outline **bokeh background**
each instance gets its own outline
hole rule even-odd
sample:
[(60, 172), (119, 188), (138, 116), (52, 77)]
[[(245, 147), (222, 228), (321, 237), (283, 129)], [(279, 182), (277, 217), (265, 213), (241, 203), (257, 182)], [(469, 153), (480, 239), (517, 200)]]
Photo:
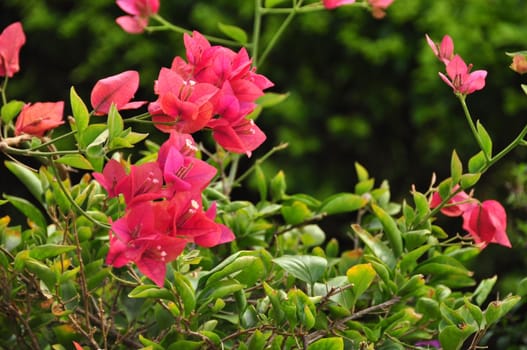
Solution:
[[(271, 174), (282, 168), (286, 172), (289, 193), (303, 192), (317, 196), (352, 190), (355, 183), (354, 162), (358, 161), (379, 181), (389, 180), (394, 200), (406, 199), (413, 183), (420, 190), (427, 190), (433, 172), (441, 179), (448, 177), (451, 152), (454, 148), (465, 163), (478, 149), (468, 129), (459, 103), (437, 74), (442, 68), (423, 38), (427, 33), (438, 42), (445, 33), (453, 36), (456, 52), (477, 69), (486, 69), (488, 73), (486, 88), (467, 97), (474, 118), (479, 118), (493, 138), (497, 150), (512, 140), (527, 121), (527, 98), (520, 88), (527, 80), (509, 69), (510, 59), (505, 52), (527, 49), (527, 0), (396, 0), (383, 20), (374, 19), (367, 11), (356, 8), (346, 8), (297, 16), (269, 56), (258, 69), (276, 84), (272, 91), (290, 95), (282, 104), (264, 111), (257, 122), (268, 136), (268, 141), (254, 154), (255, 159), (280, 142), (288, 142), (290, 146), (266, 163), (265, 169)], [(130, 69), (141, 71), (141, 87), (136, 99), (153, 100), (152, 86), (161, 66), (169, 66), (174, 56), (183, 54), (182, 37), (167, 31), (135, 36), (123, 32), (113, 21), (122, 13), (113, 0), (0, 0), (0, 29), (17, 20), (23, 21), (27, 42), (21, 52), (21, 70), (9, 83), (9, 97), (29, 102), (67, 100), (72, 84), (84, 100), (88, 101), (91, 89), (97, 80)], [(526, 275), (527, 197), (523, 191), (527, 180), (526, 149), (518, 149), (497, 167), (490, 170), (477, 186), (476, 195), (479, 199), (498, 199), (505, 205), (509, 214), (509, 233), (515, 247), (511, 250), (496, 246), (489, 247), (479, 256), (473, 267), (482, 279), (498, 273), (503, 276), (499, 291), (504, 294), (515, 289), (519, 279)], [(220, 35), (217, 22), (239, 25), (251, 33), (253, 0), (162, 0), (160, 14), (178, 25), (213, 35)], [(519, 309), (509, 323), (492, 334), (497, 349), (527, 349), (527, 325)], [(264, 43), (283, 21), (285, 17), (273, 16), (263, 19)], [(2, 191), (11, 193), (20, 185), (2, 168)], [(453, 230), (461, 230), (460, 222), (449, 220)], [(334, 225), (335, 235), (340, 234), (341, 226)]]

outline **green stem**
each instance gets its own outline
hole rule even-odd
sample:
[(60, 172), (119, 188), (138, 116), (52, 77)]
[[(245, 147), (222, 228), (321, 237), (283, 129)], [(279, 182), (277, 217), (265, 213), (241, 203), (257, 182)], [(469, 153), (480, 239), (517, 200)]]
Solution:
[(524, 138), (527, 134), (527, 125), (526, 125), (512, 142), (501, 151), (489, 160), (481, 171), (482, 173), (484, 172), (502, 158), (518, 146), (524, 141)]
[(261, 157), (256, 160), (252, 166), (248, 169), (233, 182), (233, 186), (235, 186), (240, 185), (242, 181), (246, 179), (255, 169), (272, 155), (277, 152), (282, 150), (289, 146), (288, 145), (287, 143), (281, 143), (273, 148)]
[[(161, 26), (149, 26), (145, 28), (149, 32), (168, 30), (171, 30), (182, 34), (186, 33), (191, 35), (192, 31), (179, 26), (173, 24), (157, 14), (151, 16), (151, 18), (161, 23)], [(217, 37), (208, 35), (203, 35), (211, 42), (212, 42), (224, 45), (240, 47), (240, 43), (235, 41)]]
[(262, 8), (262, 0), (255, 0), (254, 20), (253, 23), (252, 47), (251, 57), (254, 66), (258, 66), (259, 45), (261, 32)]
[(75, 130), (69, 132), (59, 136), (46, 142), (28, 149), (29, 151), (33, 151), (40, 148), (50, 145), (60, 140), (68, 137), (77, 133), (77, 131)]
[[(269, 43), (266, 47), (259, 60), (258, 64), (261, 66), (270, 52), (273, 48), (285, 30), (291, 22), (297, 12), (295, 11), (291, 11), (274, 34)], [(255, 61), (255, 65), (256, 67), (256, 63)]]
[(460, 101), (466, 118), (472, 133), (484, 155), (487, 163), (490, 161), (489, 155), (485, 152), (485, 149), (478, 132), (476, 127), (473, 121), (467, 105), (466, 102), (466, 95), (459, 94), (457, 95)]
[(13, 154), (25, 156), (33, 156), (37, 157), (39, 156), (46, 157), (50, 157), (60, 155), (74, 154), (78, 154), (80, 152), (77, 150), (53, 151), (49, 152), (38, 151), (34, 151), (27, 149), (23, 149), (13, 148), (5, 144), (0, 143), (0, 150), (5, 152), (9, 154)]
[(8, 81), (8, 79), (7, 74), (4, 79), (4, 81), (1, 88), (0, 89), (1, 96), (2, 100), (2, 105), (8, 104), (7, 103), (7, 99), (6, 92)]

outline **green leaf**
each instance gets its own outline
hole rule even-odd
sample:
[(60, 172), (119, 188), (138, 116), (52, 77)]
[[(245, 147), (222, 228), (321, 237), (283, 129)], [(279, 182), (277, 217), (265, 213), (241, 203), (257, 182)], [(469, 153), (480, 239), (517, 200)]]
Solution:
[(487, 162), (485, 155), (482, 150), (475, 155), (469, 159), (468, 167), (469, 173), (479, 173), (486, 166)]
[(286, 184), (285, 175), (283, 171), (280, 171), (271, 179), (270, 184), (270, 189), (271, 197), (274, 201), (278, 201), (282, 199), (285, 195), (286, 189)]
[(417, 260), (433, 246), (428, 244), (419, 247), (403, 255), (401, 259), (399, 264), (401, 272), (404, 273), (413, 271), (417, 265)]
[(194, 311), (196, 304), (196, 298), (193, 287), (186, 277), (181, 273), (176, 271), (174, 274), (174, 285), (178, 294), (178, 296), (182, 302), (185, 315), (188, 316)]
[(16, 162), (10, 161), (5, 161), (4, 163), (7, 168), (20, 180), (32, 195), (41, 203), (43, 202), (43, 190), (41, 181), (39, 177), (36, 173), (32, 171), (28, 168)]
[(180, 349), (189, 350), (198, 350), (203, 349), (204, 342), (202, 341), (179, 340), (178, 340), (171, 344), (167, 349), (168, 350), (182, 350)]
[(324, 231), (317, 225), (311, 224), (313, 225), (306, 225), (299, 229), (299, 231), (301, 234), (300, 238), (305, 247), (320, 246), (324, 242), (326, 237)]
[(360, 181), (356, 184), (354, 189), (356, 194), (361, 195), (367, 193), (373, 189), (375, 182), (376, 181), (373, 178)]
[(344, 350), (344, 343), (342, 338), (338, 337), (328, 337), (330, 338), (326, 338), (320, 339), (316, 341), (309, 345), (307, 349), (310, 350)]
[(117, 108), (113, 102), (109, 109), (108, 116), (108, 127), (109, 133), (108, 138), (110, 143), (111, 143), (113, 139), (118, 137), (119, 136), (120, 136), (124, 129), (124, 125), (123, 120), (117, 109)]
[(399, 229), (395, 220), (379, 206), (372, 204), (372, 208), (375, 215), (380, 221), (384, 229), (384, 233), (388, 239), (388, 240), (396, 258), (400, 256), (402, 253), (403, 248), (402, 235)]
[(233, 25), (229, 25), (221, 23), (217, 23), (220, 30), (221, 31), (226, 35), (232, 39), (243, 45), (247, 44), (248, 38), (248, 37), (245, 31), (241, 28)]
[(475, 326), (465, 324), (461, 324), (461, 329), (456, 325), (451, 325), (446, 327), (440, 331), (439, 336), (439, 340), (441, 344), (443, 350), (459, 350), (463, 344), (466, 339), (477, 330)]
[(307, 283), (312, 284), (319, 280), (323, 275), (327, 266), (328, 261), (324, 258), (316, 256), (304, 255), (286, 255), (273, 259), (273, 261), (290, 274), (296, 278), (301, 280)]
[(210, 307), (206, 304), (211, 301), (217, 299), (221, 299), (238, 291), (243, 289), (244, 285), (240, 284), (237, 280), (233, 279), (225, 279), (214, 283), (212, 283), (202, 290), (197, 297), (197, 305), (201, 305), (200, 306), (199, 310)]
[(24, 106), (24, 102), (16, 100), (11, 100), (11, 101), (4, 105), (2, 107), (0, 111), (1, 118), (3, 122), (7, 124), (11, 122), (20, 112)]
[(258, 164), (256, 164), (254, 169), (253, 178), (257, 189), (260, 196), (260, 201), (265, 201), (267, 198), (268, 191), (267, 180), (265, 174), (261, 168)]
[[(108, 129), (106, 124), (90, 124), (84, 131), (79, 139), (79, 148), (84, 151), (90, 145), (101, 145), (105, 143), (108, 137), (107, 131), (104, 131)], [(94, 143), (95, 139), (98, 141)], [(103, 134), (105, 136), (100, 136)], [(96, 138), (101, 137), (98, 139)]]
[(479, 180), (481, 176), (481, 173), (467, 173), (462, 175), (460, 183), (462, 189), (465, 190), (474, 186)]
[(164, 288), (161, 288), (156, 285), (141, 285), (134, 288), (128, 295), (128, 297), (133, 298), (144, 298), (163, 299), (173, 301), (175, 301), (174, 295), (171, 292)]
[(290, 225), (296, 225), (302, 223), (308, 219), (313, 215), (305, 203), (297, 201), (295, 201), (290, 205), (284, 205), (281, 209), (281, 213), (286, 223)]
[(455, 150), (453, 150), (451, 160), (451, 167), (450, 165), (451, 170), (451, 174), (452, 182), (456, 184), (460, 181), (462, 174), (463, 170), (462, 163), (459, 158)]
[(490, 303), (484, 313), (486, 322), (487, 322), (487, 326), (497, 322), (511, 310), (521, 299), (521, 297), (516, 295), (512, 295), (507, 297), (503, 300), (497, 300)]
[(45, 230), (47, 226), (46, 220), (44, 216), (38, 208), (30, 202), (22, 198), (17, 197), (4, 194), (4, 198), (6, 199), (16, 208), (30, 220), (36, 224), (40, 229)]
[(486, 154), (487, 158), (491, 158), (492, 154), (492, 141), (488, 133), (479, 120), (476, 123), (476, 127), (481, 143), (482, 149), (483, 147), (482, 151)]
[(367, 290), (373, 281), (377, 274), (371, 263), (367, 263), (363, 264), (358, 264), (353, 266), (347, 270), (346, 275), (348, 280), (354, 287), (350, 289), (353, 296), (352, 305), (354, 306), (359, 297)]
[(366, 168), (361, 165), (360, 163), (356, 162), (355, 161), (354, 165), (358, 180), (358, 182), (365, 181), (369, 179), (369, 174)]
[(64, 253), (75, 250), (77, 246), (69, 245), (44, 244), (46, 245), (35, 246), (31, 248), (29, 253), (30, 257), (40, 260), (57, 256)]
[(286, 0), (265, 0), (265, 7), (267, 8), (271, 8), (276, 6), (285, 1)]
[(282, 94), (269, 92), (262, 95), (264, 96), (259, 97), (256, 101), (257, 104), (263, 107), (271, 107), (277, 105), (286, 99), (289, 95), (289, 93)]
[(258, 257), (252, 256), (241, 256), (220, 270), (210, 275), (206, 283), (206, 286), (213, 284), (222, 279), (228, 276), (232, 278), (236, 278), (239, 282), (249, 285), (256, 281), (261, 275), (262, 277), (264, 267), (262, 261)]
[(391, 249), (387, 247), (384, 243), (377, 238), (372, 236), (369, 232), (365, 230), (359, 225), (355, 224), (351, 226), (353, 230), (372, 252), (376, 256), (382, 261), (389, 267), (391, 268), (395, 267), (396, 261), (395, 257)]
[(29, 271), (33, 273), (44, 282), (49, 289), (54, 288), (57, 280), (57, 274), (51, 270), (48, 266), (38, 260), (29, 257), (24, 260), (24, 265)]
[(70, 90), (70, 100), (72, 111), (73, 116), (75, 120), (75, 127), (80, 138), (80, 136), (88, 126), (90, 114), (86, 106), (82, 100), (78, 95), (75, 90), (73, 85)]
[(525, 94), (527, 95), (527, 85), (525, 84), (521, 84), (521, 87)]
[(86, 170), (93, 170), (93, 166), (92, 165), (85, 157), (80, 154), (69, 154), (63, 156), (56, 160), (56, 162), (68, 165), (74, 168)]
[(356, 211), (361, 208), (362, 208), (368, 203), (367, 199), (359, 195), (351, 193), (338, 193), (327, 198), (321, 203), (319, 211), (321, 213), (325, 213), (328, 215), (332, 215), (336, 214)]
[(474, 292), (473, 296), (472, 297), (478, 305), (482, 305), (488, 297), (494, 286), (497, 281), (497, 277), (496, 275), (492, 277), (485, 279), (482, 280)]

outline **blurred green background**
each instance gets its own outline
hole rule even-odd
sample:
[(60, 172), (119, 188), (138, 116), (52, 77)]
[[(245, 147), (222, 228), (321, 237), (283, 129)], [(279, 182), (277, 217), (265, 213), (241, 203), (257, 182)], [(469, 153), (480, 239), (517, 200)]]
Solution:
[[(486, 69), (488, 73), (486, 88), (467, 97), (474, 118), (479, 118), (491, 135), (497, 151), (513, 139), (527, 120), (527, 98), (520, 88), (527, 80), (509, 69), (510, 59), (504, 52), (527, 49), (527, 0), (396, 0), (383, 20), (375, 20), (367, 11), (351, 7), (297, 16), (268, 58), (258, 69), (276, 84), (272, 91), (291, 94), (284, 103), (264, 111), (257, 122), (268, 136), (268, 141), (254, 154), (255, 158), (282, 142), (289, 142), (289, 148), (273, 157), (266, 167), (271, 174), (282, 168), (287, 174), (289, 193), (301, 192), (321, 196), (343, 191), (352, 191), (356, 179), (353, 165), (356, 160), (366, 167), (378, 181), (389, 180), (393, 197), (397, 200), (407, 197), (412, 184), (425, 191), (434, 171), (440, 180), (448, 176), (451, 152), (455, 149), (465, 164), (477, 150), (457, 99), (437, 75), (443, 66), (434, 56), (424, 40), (425, 32), (438, 42), (445, 33), (453, 36), (456, 52), (477, 69)], [(153, 100), (152, 86), (161, 66), (169, 66), (174, 56), (183, 54), (182, 35), (166, 32), (138, 35), (125, 34), (113, 21), (123, 14), (113, 0), (1, 0), (0, 5), (0, 29), (17, 20), (23, 21), (27, 42), (21, 52), (21, 70), (9, 83), (9, 97), (29, 102), (68, 100), (69, 87), (74, 85), (80, 96), (87, 102), (92, 87), (98, 79), (130, 69), (141, 71), (141, 88), (135, 99)], [(526, 149), (520, 149), (486, 174), (477, 186), (476, 195), (481, 200), (493, 198), (504, 202), (510, 217), (509, 232), (515, 248), (511, 251), (493, 245), (483, 252), (475, 265), (478, 274), (485, 278), (506, 268), (509, 272), (501, 286), (503, 293), (512, 290), (520, 277), (525, 275), (526, 200), (523, 192), (527, 171), (521, 163), (527, 158)], [(160, 14), (174, 23), (212, 35), (220, 35), (217, 22), (239, 25), (251, 33), (253, 0), (162, 0)], [(522, 339), (525, 322), (521, 317), (495, 334), (500, 348), (526, 349), (527, 339)], [(264, 17), (264, 44), (284, 20), (283, 16)], [(452, 230), (460, 230), (460, 223), (456, 222)]]

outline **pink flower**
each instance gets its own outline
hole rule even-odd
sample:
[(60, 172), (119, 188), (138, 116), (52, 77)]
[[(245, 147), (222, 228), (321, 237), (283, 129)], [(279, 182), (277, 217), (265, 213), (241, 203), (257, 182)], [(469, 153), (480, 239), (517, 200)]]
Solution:
[(453, 41), (451, 37), (447, 35), (444, 36), (440, 44), (441, 45), (436, 44), (427, 34), (425, 36), (428, 44), (431, 48), (440, 61), (447, 65), (454, 56), (454, 45)]
[(506, 231), (507, 219), (505, 210), (501, 204), (494, 200), (486, 200), (484, 202), (472, 205), (472, 207), (463, 213), (463, 228), (468, 231), (475, 241), (477, 243), (481, 244), (482, 249), (486, 247), (489, 243), (496, 243), (510, 248), (511, 244), (507, 236)]
[(385, 12), (386, 9), (392, 4), (394, 0), (368, 0), (368, 2), (372, 8), (372, 14), (374, 18), (380, 19), (384, 17), (386, 13)]
[(250, 157), (253, 151), (265, 141), (266, 136), (256, 124), (250, 119), (242, 119), (234, 123), (231, 123), (223, 118), (211, 120), (209, 125), (213, 130), (213, 137), (217, 143), (227, 150), (236, 153), (244, 153)]
[(105, 262), (116, 267), (121, 267), (131, 262), (135, 263), (141, 272), (152, 280), (159, 286), (163, 286), (166, 272), (166, 264), (176, 259), (181, 253), (187, 243), (186, 239), (172, 235), (172, 221), (167, 209), (167, 202), (143, 202), (131, 208), (125, 216), (113, 223), (110, 233), (110, 248)]
[[(461, 191), (452, 197), (445, 206), (441, 209), (441, 213), (447, 216), (453, 217), (460, 216), (467, 210), (473, 206), (476, 200), (472, 198), (465, 192)], [(430, 204), (430, 208), (434, 208), (438, 206), (442, 201), (442, 199), (439, 192), (435, 192), (432, 196)], [(456, 186), (453, 191), (457, 190), (459, 186)]]
[(439, 74), (443, 81), (453, 88), (454, 92), (459, 94), (466, 95), (473, 93), (474, 91), (483, 89), (485, 85), (485, 79), (488, 71), (483, 70), (478, 70), (471, 73), (472, 65), (467, 66), (463, 60), (459, 55), (455, 55), (452, 59), (446, 66), (446, 70), (448, 77), (441, 73)]
[(26, 40), (21, 23), (16, 21), (4, 29), (0, 35), (0, 76), (6, 76), (10, 78), (19, 71), (19, 53)]
[(125, 31), (132, 34), (137, 34), (142, 33), (148, 24), (148, 18), (157, 13), (160, 5), (159, 0), (117, 0), (116, 3), (123, 11), (129, 14), (128, 16), (121, 16), (116, 19), (117, 24)]
[(517, 54), (513, 56), (513, 60), (510, 66), (511, 69), (516, 72), (520, 74), (524, 74), (527, 73), (527, 59), (526, 55), (521, 54)]
[(93, 173), (92, 175), (99, 183), (108, 193), (109, 198), (117, 197), (120, 194), (116, 188), (122, 186), (121, 183), (126, 180), (127, 175), (125, 170), (123, 166), (116, 159), (111, 159), (105, 166), (102, 173)]
[(104, 115), (108, 113), (112, 104), (115, 104), (118, 110), (134, 109), (138, 108), (147, 103), (146, 101), (130, 101), (134, 96), (139, 86), (139, 73), (135, 71), (125, 71), (125, 72), (102, 79), (97, 82), (93, 88), (91, 94), (91, 102), (95, 115)]
[(354, 0), (322, 0), (322, 2), (325, 8), (328, 9), (334, 9), (338, 7), (354, 3), (356, 1)]
[(60, 101), (58, 102), (40, 102), (33, 104), (26, 104), (22, 109), (16, 121), (15, 128), (15, 134), (19, 135), (24, 133), (39, 137), (43, 136), (46, 131), (53, 129), (64, 123), (63, 118), (64, 101)]

